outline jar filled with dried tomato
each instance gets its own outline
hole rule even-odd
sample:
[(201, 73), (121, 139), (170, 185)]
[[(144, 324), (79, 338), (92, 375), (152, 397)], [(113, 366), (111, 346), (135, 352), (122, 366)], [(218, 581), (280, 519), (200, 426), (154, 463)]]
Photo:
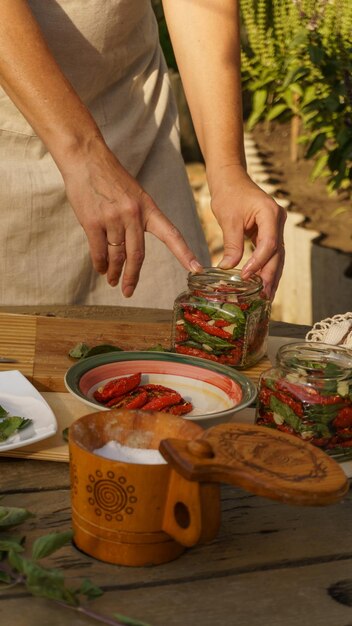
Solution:
[(261, 278), (256, 275), (247, 280), (241, 279), (241, 270), (224, 270), (217, 268), (206, 268), (200, 273), (188, 275), (188, 290), (180, 294), (175, 301), (174, 310), (172, 338), (172, 347), (177, 353), (200, 357), (237, 368), (246, 368), (254, 364), (262, 358), (266, 352), (270, 311), (270, 302), (265, 295)]
[(352, 352), (344, 348), (316, 342), (301, 342), (282, 346), (277, 353), (277, 366), (263, 373), (260, 378), (256, 419), (256, 423), (290, 433), (323, 449), (339, 461), (352, 460)]

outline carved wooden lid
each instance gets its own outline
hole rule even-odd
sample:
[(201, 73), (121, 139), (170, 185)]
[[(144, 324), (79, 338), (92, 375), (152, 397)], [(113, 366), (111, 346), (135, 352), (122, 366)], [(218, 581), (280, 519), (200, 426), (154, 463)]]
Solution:
[(226, 423), (212, 427), (195, 440), (189, 441), (173, 439), (166, 439), (161, 442), (160, 451), (171, 466), (184, 477), (192, 481), (229, 483), (242, 488), (257, 495), (297, 505), (324, 505), (339, 501), (346, 493), (349, 487), (348, 480), (337, 462), (320, 449), (296, 437), (270, 428), (254, 425)]

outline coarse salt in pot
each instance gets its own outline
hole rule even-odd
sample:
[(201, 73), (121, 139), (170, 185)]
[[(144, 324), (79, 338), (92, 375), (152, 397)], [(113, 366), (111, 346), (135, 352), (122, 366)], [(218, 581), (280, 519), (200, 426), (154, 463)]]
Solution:
[(256, 416), (256, 423), (291, 433), (321, 448), (340, 462), (352, 459), (352, 351), (345, 348), (314, 342), (300, 342), (283, 345), (277, 352), (277, 366), (264, 372), (260, 377)]
[(188, 275), (188, 290), (180, 294), (175, 300), (174, 309), (172, 337), (172, 347), (177, 353), (200, 357), (237, 368), (246, 368), (258, 362), (266, 353), (269, 321), (271, 307), (270, 302), (264, 293), (262, 279), (256, 275), (246, 280), (241, 279), (241, 270), (226, 270), (210, 267), (199, 273)]

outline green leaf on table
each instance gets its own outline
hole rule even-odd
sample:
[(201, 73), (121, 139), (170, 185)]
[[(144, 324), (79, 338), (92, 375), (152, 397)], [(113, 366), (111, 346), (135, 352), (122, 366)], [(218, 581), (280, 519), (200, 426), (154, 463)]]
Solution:
[(47, 556), (53, 553), (72, 540), (73, 535), (73, 531), (66, 531), (61, 533), (57, 532), (51, 533), (40, 537), (35, 540), (32, 547), (32, 555), (33, 559), (38, 560)]
[(12, 550), (15, 552), (23, 552), (24, 549), (22, 544), (24, 540), (20, 537), (14, 537), (1, 535), (0, 540), (0, 552), (10, 552), (8, 551)]
[(7, 528), (18, 525), (22, 523), (27, 519), (35, 516), (27, 510), (22, 508), (10, 507), (6, 507), (0, 506), (0, 530), (3, 528)]
[(128, 626), (149, 626), (151, 625), (146, 623), (146, 622), (134, 619), (118, 613), (114, 613), (113, 616), (117, 619), (118, 619), (120, 623), (125, 625)]
[(76, 359), (79, 359), (85, 356), (85, 355), (90, 348), (87, 344), (83, 342), (78, 342), (69, 352), (69, 356)]
[(77, 592), (83, 595), (84, 595), (90, 600), (94, 599), (104, 594), (103, 590), (99, 587), (95, 585), (88, 579), (84, 579), (81, 584)]
[(8, 584), (13, 582), (13, 581), (10, 575), (6, 572), (0, 569), (0, 584), (3, 583), (4, 583)]
[(25, 567), (25, 560), (18, 552), (14, 550), (10, 550), (8, 553), (8, 560), (12, 568), (16, 571), (22, 573), (24, 573)]
[(75, 591), (66, 587), (65, 585), (63, 572), (56, 569), (47, 569), (30, 560), (23, 559), (23, 573), (25, 577), (25, 584), (27, 588), (33, 595), (59, 601), (69, 604), (71, 606), (77, 606), (79, 602)]
[(115, 345), (109, 344), (102, 344), (91, 347), (85, 343), (80, 342), (75, 345), (69, 352), (69, 356), (76, 359), (82, 359), (101, 354), (119, 351), (124, 351), (120, 347)]
[(69, 440), (69, 427), (67, 427), (62, 430), (62, 436), (64, 440), (64, 441), (68, 442)]
[(83, 359), (88, 357), (93, 356), (100, 354), (113, 352), (120, 351), (124, 351), (119, 347), (114, 345), (106, 344), (103, 344), (92, 347), (83, 355)]
[(5, 409), (0, 405), (0, 419), (4, 418), (8, 415), (8, 411)]
[(171, 350), (167, 348), (164, 348), (160, 343), (158, 344), (157, 344), (147, 348), (144, 349), (147, 351), (151, 351), (166, 352), (170, 352)]

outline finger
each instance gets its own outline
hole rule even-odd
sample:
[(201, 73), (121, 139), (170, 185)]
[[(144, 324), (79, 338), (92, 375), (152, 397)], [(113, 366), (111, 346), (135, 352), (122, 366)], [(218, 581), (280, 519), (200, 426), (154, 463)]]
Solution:
[(126, 258), (122, 281), (122, 292), (125, 297), (132, 297), (138, 282), (140, 273), (145, 255), (145, 250), (144, 233), (142, 229), (136, 229), (131, 227), (126, 230)]
[(270, 204), (267, 204), (266, 210), (260, 211), (256, 217), (257, 227), (256, 247), (251, 257), (242, 269), (242, 278), (247, 279), (253, 274), (258, 272), (263, 269), (270, 260), (273, 257), (278, 253), (283, 243), (283, 235), (284, 225), (286, 218), (286, 211), (272, 200)]
[(218, 262), (218, 267), (225, 269), (231, 269), (235, 267), (240, 261), (243, 255), (244, 247), (244, 232), (241, 224), (241, 228), (235, 226), (228, 233), (224, 229), (224, 250), (223, 257), (219, 263)]
[(107, 280), (111, 286), (116, 286), (119, 282), (123, 266), (125, 262), (126, 256), (124, 233), (121, 230), (119, 234), (107, 234), (107, 245), (108, 263)]
[(192, 272), (199, 272), (203, 270), (202, 266), (192, 251), (188, 246), (185, 240), (177, 228), (164, 214), (154, 205), (152, 209), (148, 213), (148, 217), (146, 223), (145, 230), (153, 234), (168, 247), (184, 268)]
[(84, 229), (86, 234), (90, 250), (91, 257), (93, 266), (96, 271), (101, 274), (107, 273), (108, 265), (106, 237), (105, 232), (99, 223), (92, 223), (88, 229), (88, 227)]
[(263, 283), (264, 291), (269, 299), (273, 300), (281, 277), (284, 265), (285, 257), (285, 251), (284, 244), (281, 244), (277, 252), (270, 260), (262, 269), (260, 273)]

